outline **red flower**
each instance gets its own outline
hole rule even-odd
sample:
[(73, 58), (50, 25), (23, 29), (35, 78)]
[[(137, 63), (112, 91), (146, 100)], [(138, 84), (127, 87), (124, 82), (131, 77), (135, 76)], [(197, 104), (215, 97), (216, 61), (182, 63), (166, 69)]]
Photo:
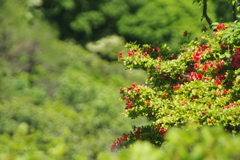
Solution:
[(231, 64), (234, 69), (236, 69), (240, 68), (240, 51), (237, 51), (237, 53), (231, 57), (232, 61), (232, 63)]
[(190, 77), (191, 80), (200, 80), (204, 77), (203, 76), (202, 74), (198, 74), (195, 72), (191, 72)]
[(165, 94), (162, 95), (163, 98), (167, 98), (167, 95)]
[(151, 103), (149, 100), (146, 100), (146, 104), (148, 107)]
[(126, 110), (132, 108), (133, 106), (133, 102), (129, 101), (131, 102), (128, 102), (126, 103), (127, 107), (125, 108)]
[(115, 151), (117, 149), (117, 145), (115, 144), (114, 144), (110, 146), (111, 151)]
[(158, 64), (156, 64), (156, 67), (159, 71), (161, 68), (161, 66), (160, 68)]
[(148, 52), (144, 52), (143, 56), (144, 55), (146, 58), (148, 56)]
[(203, 51), (204, 51), (209, 48), (209, 47), (203, 44), (200, 44), (200, 47), (202, 47), (198, 50)]
[(222, 93), (229, 94), (230, 92), (229, 93), (225, 87), (224, 90), (223, 89)]
[(124, 97), (126, 101), (127, 101), (131, 98), (126, 96)]
[(148, 51), (152, 52), (154, 50), (150, 47), (146, 48), (148, 49)]
[(183, 35), (186, 36), (188, 35), (188, 31), (187, 30), (183, 32)]
[(124, 90), (121, 86), (119, 90), (121, 91), (119, 92), (124, 92)]
[(221, 44), (221, 48), (223, 49), (227, 49), (229, 47), (226, 46), (226, 42), (225, 42)]
[(122, 58), (123, 57), (122, 52), (119, 52), (118, 55), (119, 58)]
[(196, 61), (200, 61), (200, 58), (203, 53), (203, 51), (196, 51), (195, 53), (194, 51), (193, 60), (193, 61), (198, 62)]
[(173, 89), (178, 89), (182, 86), (180, 84), (176, 84), (178, 85), (173, 86), (172, 85)]
[(204, 64), (206, 65), (203, 65), (202, 70), (203, 72), (207, 72), (208, 68), (208, 65)]
[(234, 107), (238, 106), (236, 105), (238, 104), (232, 104), (234, 103), (230, 104), (227, 106), (223, 107), (223, 109), (228, 109)]
[(204, 25), (202, 25), (202, 31), (206, 31), (207, 29), (208, 28)]
[(214, 119), (210, 119), (209, 121), (208, 119), (208, 123), (210, 123), (214, 121)]
[(206, 114), (206, 111), (204, 111), (200, 112), (204, 115)]
[(164, 138), (164, 136), (167, 131), (167, 129), (164, 129), (166, 128), (159, 126), (161, 125), (158, 125), (157, 130), (159, 130), (160, 134), (161, 137)]
[(215, 79), (217, 80), (213, 83), (216, 85), (217, 85), (217, 86), (222, 84), (223, 83), (219, 80), (221, 79)]
[(155, 52), (157, 52), (161, 49), (155, 46), (154, 47)]
[(196, 63), (194, 63), (194, 68), (196, 69), (200, 68), (200, 63), (198, 62)]
[(126, 89), (128, 89), (128, 91), (134, 90), (132, 89), (134, 88), (130, 87)]
[(134, 51), (129, 51), (128, 54), (130, 56), (134, 55)]
[(134, 83), (131, 85), (135, 88), (136, 87), (136, 83)]
[(122, 136), (124, 137), (120, 137), (119, 140), (120, 141), (124, 141), (128, 139), (128, 136)]
[(224, 24), (223, 23), (219, 23), (216, 27), (217, 30), (225, 30), (226, 28)]

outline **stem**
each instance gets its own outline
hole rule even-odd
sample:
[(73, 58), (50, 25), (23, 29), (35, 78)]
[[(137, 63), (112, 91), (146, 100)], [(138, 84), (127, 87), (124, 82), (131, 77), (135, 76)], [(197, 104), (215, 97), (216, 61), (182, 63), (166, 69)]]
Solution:
[(207, 0), (203, 0), (203, 8), (202, 17), (204, 17), (210, 26), (211, 29), (212, 27), (212, 22), (207, 13)]

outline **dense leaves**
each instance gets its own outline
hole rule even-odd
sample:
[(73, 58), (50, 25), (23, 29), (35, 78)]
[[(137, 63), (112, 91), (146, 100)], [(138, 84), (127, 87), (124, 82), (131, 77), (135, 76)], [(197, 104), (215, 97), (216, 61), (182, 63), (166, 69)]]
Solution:
[[(48, 23), (42, 19), (40, 13), (31, 10), (32, 3), (30, 4), (23, 0), (16, 1), (12, 0), (0, 0), (0, 18), (1, 22), (0, 27), (0, 102), (0, 159), (6, 160), (13, 159), (95, 159), (99, 152), (109, 150), (109, 145), (115, 137), (126, 130), (132, 128), (126, 124), (135, 123), (142, 123), (139, 121), (133, 122), (125, 121), (121, 114), (115, 116), (123, 110), (120, 106), (117, 90), (120, 86), (130, 84), (130, 81), (135, 81), (140, 83), (139, 79), (145, 75), (143, 72), (125, 72), (123, 67), (117, 63), (110, 63), (100, 59), (98, 55), (89, 52), (85, 50), (80, 46), (71, 41), (66, 42), (58, 40), (56, 30), (50, 27)], [(113, 129), (115, 125), (119, 127)]]
[[(42, 6), (40, 7), (43, 11), (44, 15), (51, 23), (56, 25), (59, 29), (61, 38), (68, 39), (73, 38), (82, 44), (89, 42), (100, 40), (102, 38), (116, 34), (123, 37), (128, 41), (136, 41), (139, 43), (152, 43), (156, 42), (167, 43), (174, 49), (177, 49), (177, 45), (181, 40), (181, 35), (184, 30), (189, 29), (193, 34), (200, 29), (203, 24), (207, 25), (204, 21), (200, 21), (202, 16), (201, 12), (201, 8), (186, 0), (177, 3), (173, 0), (168, 1), (160, 0), (148, 1), (150, 0), (138, 0), (137, 2), (132, 0), (117, 0), (85, 1), (68, 0), (66, 2), (54, 0), (49, 1), (47, 0), (43, 0)], [(209, 14), (213, 20), (217, 16), (214, 12), (214, 5), (209, 5)]]
[[(142, 116), (147, 117), (152, 123), (151, 125), (139, 127), (138, 132), (142, 134), (141, 138), (136, 134), (132, 132), (126, 135), (129, 139), (124, 139), (124, 145), (115, 141), (112, 148), (114, 150), (119, 147), (125, 146), (132, 143), (138, 139), (144, 139), (149, 141), (158, 146), (163, 140), (167, 129), (175, 126), (179, 127), (190, 123), (194, 123), (196, 127), (201, 127), (205, 125), (222, 125), (228, 130), (234, 133), (240, 131), (240, 122), (239, 118), (240, 112), (239, 107), (240, 103), (239, 98), (239, 74), (240, 68), (239, 64), (240, 32), (239, 33), (240, 25), (238, 21), (227, 25), (221, 23), (216, 26), (216, 30), (212, 39), (205, 33), (200, 37), (196, 38), (188, 43), (183, 44), (179, 53), (172, 54), (165, 45), (161, 46), (143, 45), (137, 45), (133, 43), (128, 44), (129, 50), (128, 55), (119, 54), (119, 58), (125, 65), (128, 69), (137, 68), (143, 68), (148, 73), (147, 85), (138, 85), (134, 83), (131, 87), (120, 88), (121, 100), (126, 102), (125, 113), (126, 116), (133, 119)], [(160, 133), (151, 135), (150, 134), (155, 132), (157, 129)], [(188, 34), (183, 35), (188, 37)]]

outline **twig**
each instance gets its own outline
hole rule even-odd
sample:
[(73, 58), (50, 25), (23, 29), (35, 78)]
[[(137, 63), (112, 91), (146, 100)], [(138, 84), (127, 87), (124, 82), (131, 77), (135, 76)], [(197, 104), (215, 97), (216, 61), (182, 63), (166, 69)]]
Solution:
[(210, 18), (207, 13), (207, 0), (203, 0), (203, 6), (202, 17), (204, 17), (208, 23), (210, 27), (211, 29), (212, 27), (212, 22)]

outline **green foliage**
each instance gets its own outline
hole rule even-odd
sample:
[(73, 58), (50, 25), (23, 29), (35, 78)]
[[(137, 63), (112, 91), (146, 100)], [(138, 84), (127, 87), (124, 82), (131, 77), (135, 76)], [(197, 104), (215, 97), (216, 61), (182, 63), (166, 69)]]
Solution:
[[(147, 85), (138, 85), (134, 83), (129, 87), (121, 88), (121, 100), (126, 102), (125, 115), (130, 118), (134, 119), (141, 116), (147, 117), (153, 124), (142, 126), (136, 131), (125, 134), (126, 138), (120, 138), (113, 143), (112, 150), (131, 144), (138, 139), (148, 140), (157, 146), (161, 144), (164, 139), (164, 135), (168, 128), (175, 126), (180, 127), (193, 122), (197, 127), (217, 125), (223, 125), (229, 131), (234, 133), (240, 130), (239, 116), (240, 112), (239, 107), (240, 103), (239, 98), (239, 72), (240, 68), (239, 63), (239, 42), (239, 33), (240, 22), (234, 22), (227, 26), (221, 23), (216, 26), (215, 36), (211, 38), (205, 33), (199, 38), (183, 44), (178, 55), (173, 55), (166, 46), (138, 45), (131, 43), (126, 46), (129, 48), (128, 55), (119, 54), (119, 60), (123, 61), (124, 65), (129, 69), (136, 68), (143, 68), (148, 73)], [(151, 133), (159, 132), (153, 137)]]
[[(204, 23), (206, 26), (206, 22), (200, 22), (201, 16), (201, 8), (196, 5), (194, 5), (187, 0), (177, 2), (177, 6), (175, 1), (154, 0), (149, 2), (138, 10), (137, 14), (125, 15), (118, 21), (118, 27), (120, 34), (124, 36), (129, 41), (137, 41), (137, 43), (143, 44), (147, 43), (152, 44), (156, 42), (161, 43), (166, 43), (170, 45), (172, 49), (176, 50), (178, 46), (178, 42), (180, 42), (184, 31), (187, 30), (196, 36), (196, 34)], [(209, 10), (211, 16), (214, 18), (216, 16), (212, 12), (212, 6)]]
[[(200, 29), (205, 22), (200, 21), (202, 15), (201, 8), (196, 5), (194, 5), (187, 0), (178, 2), (177, 6), (174, 0), (167, 1), (161, 0), (156, 0), (152, 1), (146, 0), (138, 0), (137, 2), (132, 0), (102, 0), (97, 2), (92, 0), (74, 1), (66, 1), (72, 4), (73, 7), (67, 7), (63, 1), (51, 0), (53, 1), (43, 0), (42, 6), (40, 7), (43, 11), (45, 17), (59, 29), (61, 38), (68, 39), (74, 39), (78, 42), (85, 45), (89, 42), (97, 41), (105, 37), (117, 34), (123, 37), (128, 41), (136, 41), (139, 43), (155, 43), (153, 42), (169, 43), (172, 49), (176, 50), (178, 45), (176, 42), (180, 42), (182, 34), (185, 30), (189, 30), (193, 34)], [(210, 2), (208, 13), (213, 20), (216, 16), (213, 11), (216, 7)]]
[(109, 61), (117, 60), (116, 52), (122, 52), (126, 50), (124, 46), (125, 46), (125, 41), (123, 37), (120, 37), (115, 35), (111, 35), (111, 36), (106, 37), (99, 40), (95, 42), (89, 42), (86, 46), (87, 50), (88, 50), (99, 55), (102, 59), (105, 59)]
[(204, 127), (201, 129), (197, 130), (192, 126), (190, 127), (178, 128), (174, 128), (170, 129), (166, 136), (166, 143), (163, 144), (161, 148), (157, 148), (148, 142), (144, 141), (144, 142), (139, 141), (135, 143), (130, 147), (126, 150), (122, 150), (116, 153), (107, 153), (107, 152), (99, 154), (98, 160), (143, 160), (147, 159), (156, 160), (160, 159), (169, 160), (179, 160), (184, 159), (188, 160), (197, 159), (239, 159), (240, 155), (240, 151), (238, 146), (240, 142), (240, 135), (238, 134), (234, 136), (226, 132), (220, 127)]
[(73, 38), (79, 42), (83, 44), (89, 42), (98, 40), (106, 36), (113, 35), (118, 33), (117, 28), (117, 22), (124, 14), (133, 13), (140, 7), (146, 4), (149, 0), (139, 0), (138, 2), (130, 0), (101, 0), (97, 1), (93, 0), (88, 0), (76, 1), (70, 0), (66, 1), (52, 0), (50, 1), (46, 0), (42, 0), (43, 3), (41, 7), (46, 18), (50, 21), (55, 24), (55, 25), (59, 30), (62, 38), (66, 39)]
[[(57, 39), (57, 34), (56, 29), (51, 28), (41, 17), (41, 12), (31, 7), (41, 5), (36, 1), (25, 1), (3, 0), (0, 6), (0, 18), (1, 22), (0, 27), (0, 107), (0, 159), (77, 159), (94, 159), (99, 152), (109, 150), (109, 145), (114, 138), (121, 133), (131, 128), (128, 124), (135, 123), (139, 124), (145, 120), (135, 122), (125, 121), (121, 113), (122, 109), (118, 100), (119, 93), (116, 92), (120, 86), (127, 85), (132, 81), (141, 82), (145, 74), (140, 71), (133, 71), (126, 73), (123, 67), (117, 62), (108, 62), (100, 59), (98, 55), (89, 52), (84, 49), (72, 41), (61, 41)], [(119, 127), (115, 129), (111, 129), (115, 126)], [(70, 4), (67, 8), (71, 8)]]

